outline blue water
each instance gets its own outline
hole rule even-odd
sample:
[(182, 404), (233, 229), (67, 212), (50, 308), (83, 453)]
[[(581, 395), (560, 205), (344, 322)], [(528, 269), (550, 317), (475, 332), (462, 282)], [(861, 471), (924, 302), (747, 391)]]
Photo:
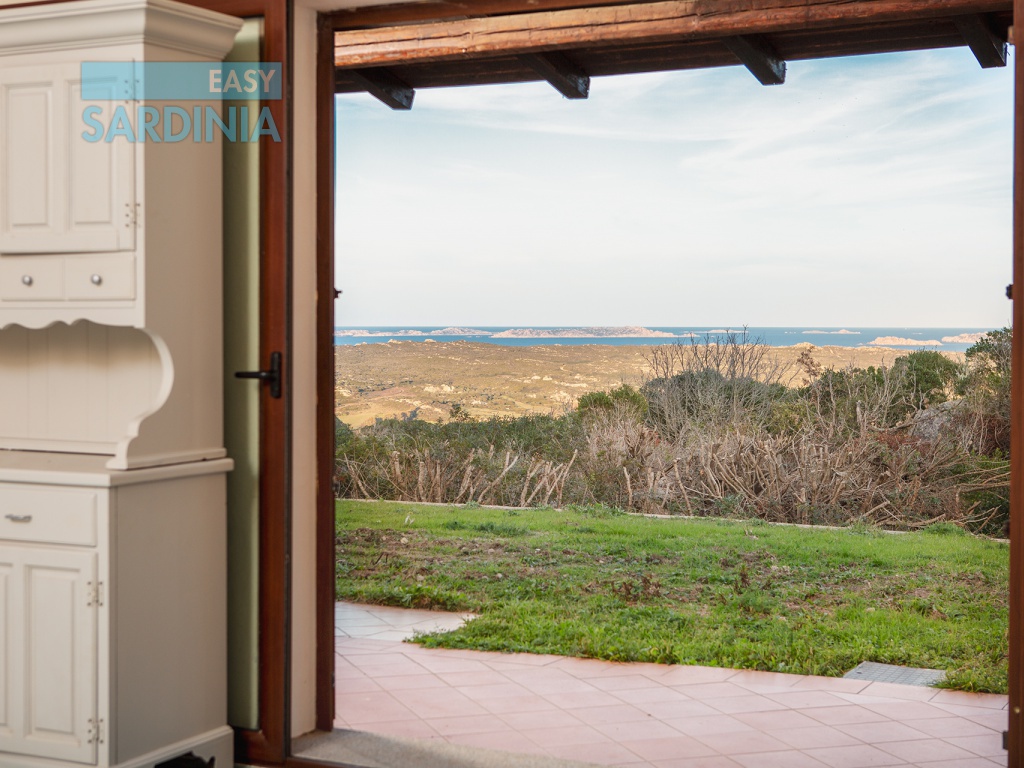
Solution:
[[(698, 341), (710, 336), (712, 340), (721, 336), (726, 327), (665, 327), (645, 326), (648, 330), (672, 333), (674, 337), (647, 337), (625, 338), (593, 337), (565, 338), (494, 338), (491, 334), (515, 328), (526, 328), (549, 331), (552, 327), (524, 326), (465, 326), (486, 333), (479, 335), (446, 335), (433, 333), (438, 327), (408, 327), (361, 327), (353, 330), (365, 330), (373, 335), (338, 336), (337, 332), (351, 329), (336, 327), (335, 346), (365, 343), (384, 343), (390, 340), (405, 341), (423, 341), (429, 339), (437, 342), (474, 341), (510, 346), (599, 344), (606, 345), (645, 345), (681, 342), (690, 343), (690, 337), (685, 334), (696, 334)], [(750, 339), (756, 339), (772, 346), (791, 346), (805, 341), (818, 346), (840, 346), (847, 347), (870, 346), (869, 342), (882, 337), (898, 337), (916, 342), (937, 341), (941, 344), (884, 345), (910, 351), (921, 349), (962, 352), (969, 348), (972, 342), (963, 343), (942, 341), (943, 337), (956, 336), (965, 333), (982, 333), (995, 329), (958, 327), (940, 328), (878, 327), (854, 327), (838, 328), (816, 326), (812, 327), (749, 327), (747, 331)], [(421, 331), (426, 335), (401, 335), (399, 331)], [(739, 333), (743, 328), (733, 328), (732, 332)], [(852, 333), (840, 334), (838, 330), (846, 330)]]

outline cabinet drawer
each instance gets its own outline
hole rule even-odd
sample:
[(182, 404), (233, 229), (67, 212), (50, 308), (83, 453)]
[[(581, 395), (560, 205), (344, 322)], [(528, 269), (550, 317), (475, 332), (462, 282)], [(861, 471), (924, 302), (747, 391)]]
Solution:
[(97, 542), (97, 520), (98, 492), (90, 490), (7, 485), (0, 487), (0, 540), (8, 540), (95, 546)]
[(135, 288), (134, 258), (128, 255), (108, 255), (104, 256), (72, 256), (67, 258), (65, 265), (65, 283), (66, 295), (69, 300), (129, 300), (135, 297)]
[(0, 257), (0, 299), (11, 301), (34, 301), (59, 300), (63, 298), (63, 260), (58, 257), (38, 256), (12, 257)]

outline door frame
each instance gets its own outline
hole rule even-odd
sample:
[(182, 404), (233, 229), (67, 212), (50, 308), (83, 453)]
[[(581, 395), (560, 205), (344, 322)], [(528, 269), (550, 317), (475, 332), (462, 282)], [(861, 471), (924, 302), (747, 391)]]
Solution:
[(283, 82), (280, 100), (266, 101), (281, 140), (260, 142), (260, 328), (259, 358), (263, 367), (269, 367), (271, 352), (282, 352), (282, 398), (271, 398), (268, 387), (260, 385), (260, 426), (258, 560), (258, 729), (235, 728), (235, 760), (240, 763), (279, 765), (287, 760), (290, 744), (290, 651), (292, 388), (292, 249), (291, 226), (292, 194), (291, 162), (292, 152), (292, 62), (291, 47), (292, 1), (288, 0), (182, 0), (207, 9), (239, 17), (260, 17), (264, 18), (262, 62), (281, 62)]
[[(440, 2), (400, 3), (318, 15), (317, 88), (317, 286), (318, 290), (317, 323), (317, 449), (318, 465), (317, 534), (317, 660), (317, 728), (330, 730), (334, 704), (333, 669), (321, 669), (321, 665), (333, 665), (334, 503), (332, 488), (334, 465), (334, 355), (333, 342), (335, 157), (333, 30), (358, 22), (368, 26), (437, 21), (456, 16), (460, 18), (571, 7), (600, 6), (628, 0), (509, 0), (483, 0), (469, 8), (460, 3)], [(1015, 80), (1013, 186), (1013, 305), (1010, 536), (1009, 660), (1008, 765), (1012, 768), (1024, 768), (1024, 637), (1024, 555), (1018, 542), (1024, 533), (1024, 317), (1024, 50), (1017, 49), (1014, 56)], [(1014, 0), (1014, 19), (1024, 19), (1024, 0)]]

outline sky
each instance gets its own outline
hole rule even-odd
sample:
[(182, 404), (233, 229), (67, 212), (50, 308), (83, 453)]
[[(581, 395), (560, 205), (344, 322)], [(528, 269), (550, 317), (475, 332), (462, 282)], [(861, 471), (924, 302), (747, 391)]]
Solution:
[(395, 112), (365, 94), (337, 96), (336, 285), (345, 292), (336, 305), (336, 326), (821, 326), (1002, 327), (1010, 322), (1010, 305), (1003, 293), (1011, 278), (1012, 67), (982, 70), (966, 47), (949, 50), (790, 62), (785, 85), (764, 87), (742, 67), (594, 78), (588, 100), (566, 100), (546, 83), (419, 90), (411, 112)]

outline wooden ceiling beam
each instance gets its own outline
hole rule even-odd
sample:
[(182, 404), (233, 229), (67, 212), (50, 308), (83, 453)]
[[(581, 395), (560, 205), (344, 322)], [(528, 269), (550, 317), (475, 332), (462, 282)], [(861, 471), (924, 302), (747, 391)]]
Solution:
[(749, 35), (745, 36), (737, 36), (724, 38), (723, 43), (740, 61), (762, 85), (776, 85), (784, 83), (786, 74), (786, 63), (777, 53), (767, 40), (760, 36)]
[(1007, 42), (994, 31), (986, 16), (979, 14), (953, 17), (953, 21), (982, 68), (1003, 67), (1007, 62)]
[(411, 110), (415, 94), (415, 90), (388, 70), (384, 69), (366, 69), (364, 70), (349, 70), (345, 72), (346, 79), (357, 83), (362, 90), (366, 91), (393, 110)]
[(1010, 7), (1008, 0), (839, 0), (752, 0), (724, 3), (720, 0), (664, 0), (655, 2), (567, 9), (360, 29), (340, 30), (335, 33), (335, 61), (337, 67), (354, 68), (386, 66), (395, 62), (412, 63), (510, 54), (536, 53), (547, 50), (622, 43), (729, 37), (798, 30), (825, 30), (850, 25), (859, 25), (1005, 11)]
[(589, 93), (590, 81), (589, 75), (566, 55), (560, 52), (553, 51), (534, 54), (523, 54), (517, 57), (549, 83), (567, 99), (586, 99)]

